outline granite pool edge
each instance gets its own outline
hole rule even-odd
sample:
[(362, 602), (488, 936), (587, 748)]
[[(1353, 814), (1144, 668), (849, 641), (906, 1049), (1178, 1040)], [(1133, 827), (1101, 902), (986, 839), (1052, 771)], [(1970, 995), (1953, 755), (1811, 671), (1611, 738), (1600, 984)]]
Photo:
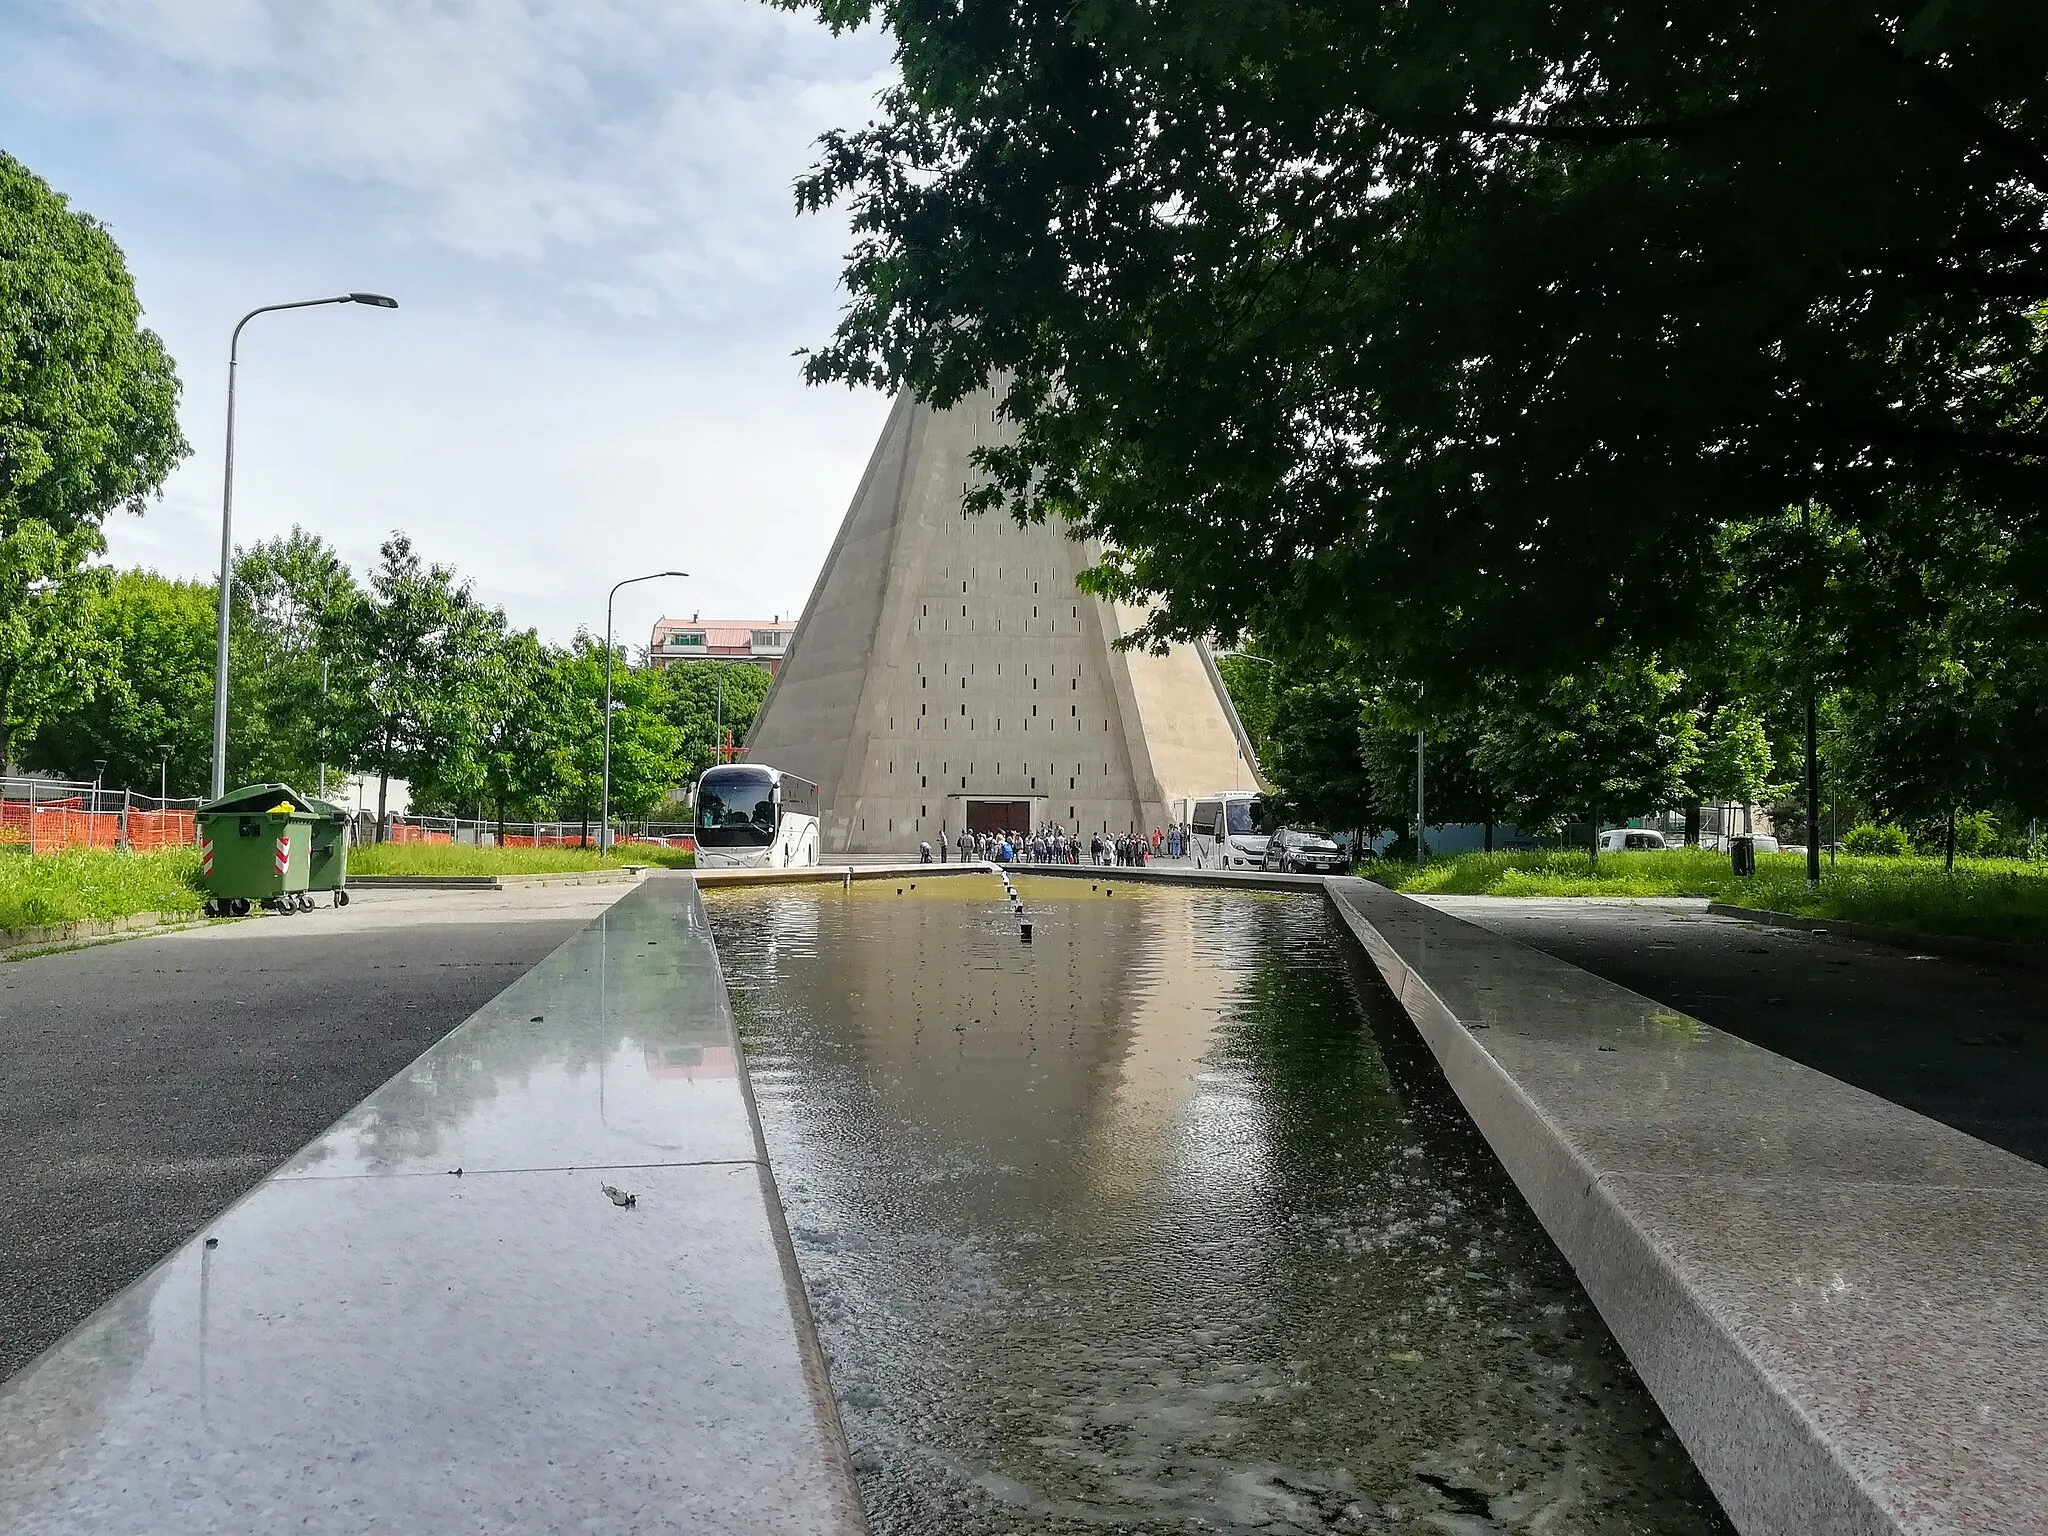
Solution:
[[(816, 1325), (778, 1187), (753, 1086), (751, 1066), (730, 1005), (730, 993), (714, 940), (710, 945), (710, 958), (725, 1027), (737, 1065), (737, 1078), (756, 1152), (758, 1180), (768, 1223), (777, 1254), (814, 1417), (829, 1455), (826, 1471), (836, 1515), (845, 1536), (867, 1536), (869, 1528), (853, 1465), (851, 1450), (830, 1376), (829, 1363)], [(708, 934), (711, 928), (695, 872), (678, 871), (656, 879), (678, 878), (689, 883), (695, 913)]]
[[(395, 1073), (300, 1150), (245, 1191), (0, 1384), (0, 1530), (61, 1536), (138, 1530), (133, 1524), (100, 1517), (91, 1504), (95, 1477), (132, 1495), (138, 1486), (158, 1499), (211, 1500), (214, 1508), (206, 1529), (236, 1532), (270, 1528), (271, 1513), (314, 1530), (340, 1530), (318, 1503), (263, 1512), (249, 1501), (242, 1466), (252, 1463), (282, 1476), (292, 1470), (263, 1438), (215, 1446), (213, 1461), (157, 1455), (152, 1434), (127, 1425), (109, 1438), (96, 1426), (100, 1407), (95, 1391), (69, 1387), (65, 1377), (96, 1369), (110, 1355), (104, 1346), (109, 1317), (138, 1305), (209, 1251), (238, 1218), (287, 1188), (396, 1187), (422, 1180), (421, 1170), (313, 1175), (299, 1165), (314, 1147), (337, 1135), (372, 1102), (403, 1084), (423, 1063), (494, 1012), (502, 1014), (532, 980), (585, 942), (619, 906), (613, 902)], [(868, 1529), (840, 1416), (775, 1185), (728, 992), (703, 904), (687, 871), (678, 871), (681, 941), (697, 950), (694, 967), (710, 981), (705, 1019), (721, 1030), (738, 1064), (736, 1086), (746, 1114), (749, 1156), (732, 1164), (754, 1163), (752, 1200), (782, 1288), (781, 1305), (767, 1304), (784, 1319), (795, 1368), (783, 1411), (790, 1422), (805, 1414), (814, 1436), (808, 1464), (780, 1483), (747, 1482), (745, 1465), (735, 1466), (746, 1530), (796, 1530), (767, 1511), (780, 1497), (800, 1487), (821, 1505), (818, 1522), (800, 1526), (821, 1536), (866, 1536)], [(493, 1179), (580, 1172), (595, 1175), (629, 1164), (607, 1161), (566, 1167), (469, 1168), (433, 1169), (430, 1183), (487, 1187)], [(53, 1448), (71, 1468), (18, 1485), (8, 1482), (18, 1455), (46, 1461)], [(92, 1445), (112, 1441), (122, 1462), (117, 1480), (86, 1469)], [(324, 1282), (311, 1270), (296, 1303), (342, 1297), (343, 1307), (358, 1299), (351, 1291), (322, 1293)], [(630, 1165), (651, 1174), (670, 1169), (692, 1171), (725, 1163), (725, 1158)], [(609, 1452), (604, 1440), (581, 1444), (578, 1460), (596, 1464)], [(520, 1520), (494, 1527), (505, 1532), (564, 1528), (558, 1523), (536, 1526)], [(620, 883), (619, 897), (648, 894), (646, 882)], [(402, 1507), (415, 1496), (410, 1485), (388, 1485)], [(148, 1529), (183, 1528), (178, 1519), (152, 1516)], [(23, 1407), (54, 1403), (63, 1411), (30, 1415)], [(553, 1458), (533, 1465), (536, 1478), (548, 1478)], [(491, 1329), (490, 1316), (478, 1313), (470, 1331)], [(375, 1387), (374, 1370), (356, 1382), (358, 1392)], [(393, 1421), (388, 1432), (402, 1439), (407, 1425)], [(625, 1529), (601, 1518), (593, 1529)], [(31, 1507), (36, 1494), (55, 1495)]]
[[(1759, 1339), (1741, 1318), (1752, 1298), (1718, 1287), (1697, 1269), (1696, 1240), (1715, 1235), (1682, 1215), (1671, 1231), (1671, 1213), (1633, 1208), (1629, 1169), (1599, 1166), (1555, 1115), (1576, 1113), (1587, 1105), (1545, 1104), (1473, 1033), (1508, 1021), (1463, 1020), (1425, 976), (1429, 935), (1419, 935), (1424, 955), (1409, 955), (1362, 910), (1378, 900), (1420, 907), (1435, 925), (1472, 926), (1396, 893), (1378, 891), (1359, 900), (1351, 881), (1330, 881), (1326, 895), (1425, 1040), (1465, 1108), (1569, 1263), (1732, 1521), (1749, 1536), (1767, 1533), (2015, 1533), (2042, 1529), (2010, 1503), (2012, 1478), (2004, 1494), (1959, 1508), (1920, 1496), (1969, 1465), (1985, 1448), (1928, 1426), (1917, 1436), (1884, 1443), (1874, 1426), (1840, 1422), (1840, 1404), (1817, 1402), (1797, 1351), (1787, 1360), (1784, 1339)], [(1583, 977), (1587, 1012), (1598, 1013), (1601, 992), (1631, 993), (1540, 955), (1558, 971)], [(1884, 1104), (1905, 1123), (1921, 1120), (1910, 1112)], [(1488, 932), (1487, 943), (1528, 948)]]

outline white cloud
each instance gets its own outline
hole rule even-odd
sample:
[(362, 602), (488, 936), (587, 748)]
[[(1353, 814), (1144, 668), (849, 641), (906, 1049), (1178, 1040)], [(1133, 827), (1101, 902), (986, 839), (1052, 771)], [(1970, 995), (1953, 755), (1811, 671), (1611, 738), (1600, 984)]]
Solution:
[(144, 117), (181, 117), (257, 175), (300, 173), (371, 184), (409, 194), (430, 238), (479, 259), (611, 265), (624, 253), (647, 285), (675, 297), (685, 290), (663, 282), (721, 271), (759, 280), (784, 276), (812, 255), (820, 234), (791, 230), (789, 184), (822, 127), (863, 115), (889, 68), (880, 39), (834, 40), (813, 22), (752, 0), (624, 3), (589, 0), (82, 0), (69, 9), (72, 58), (97, 59), (108, 92), (140, 88)]
[(890, 69), (886, 38), (834, 39), (812, 20), (752, 0), (21, 0), (0, 10), (0, 140), (113, 227), (185, 381), (184, 424), (197, 449), (150, 515), (111, 528), (114, 558), (199, 575), (217, 548), (225, 337), (237, 314), (257, 302), (363, 287), (397, 293), (400, 312), (314, 311), (262, 320), (245, 337), (237, 474), (237, 535), (247, 541), (302, 524), (328, 535), (359, 568), (393, 527), (476, 580), (479, 592), (555, 639), (602, 620), (604, 587), (651, 562), (700, 573), (684, 590), (632, 589), (621, 597), (620, 634), (640, 636), (662, 607), (770, 615), (799, 607), (880, 425), (886, 401), (801, 386), (791, 351), (830, 333), (844, 221), (795, 217), (789, 188), (824, 128), (864, 120)]

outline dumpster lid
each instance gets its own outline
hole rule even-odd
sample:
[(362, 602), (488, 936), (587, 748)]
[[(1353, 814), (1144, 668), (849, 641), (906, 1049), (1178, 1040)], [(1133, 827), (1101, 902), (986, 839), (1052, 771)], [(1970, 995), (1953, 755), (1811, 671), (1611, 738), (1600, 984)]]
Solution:
[(353, 813), (343, 806), (332, 802), (313, 797), (306, 797), (303, 804), (314, 814), (328, 819), (345, 820), (351, 819)]
[(245, 814), (266, 814), (287, 803), (295, 813), (312, 814), (315, 803), (303, 797), (286, 785), (277, 782), (240, 787), (198, 808), (202, 812), (235, 812)]

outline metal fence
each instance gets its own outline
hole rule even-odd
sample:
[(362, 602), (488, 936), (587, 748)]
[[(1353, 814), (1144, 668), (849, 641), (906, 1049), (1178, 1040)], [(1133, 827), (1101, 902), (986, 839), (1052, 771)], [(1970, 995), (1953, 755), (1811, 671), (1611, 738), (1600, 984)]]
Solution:
[[(0, 844), (43, 854), (76, 847), (146, 851), (197, 844), (195, 817), (200, 798), (162, 798), (93, 784), (32, 777), (0, 777)], [(387, 815), (381, 840), (376, 813), (365, 811), (353, 817), (352, 839), (358, 846), (376, 842), (521, 847), (598, 847), (600, 826), (594, 821), (507, 821), (502, 827), (494, 820), (436, 816)], [(693, 828), (689, 822), (614, 822), (613, 843), (694, 848)]]
[(198, 798), (161, 798), (84, 782), (71, 782), (32, 777), (0, 777), (0, 845), (23, 847), (34, 853), (55, 852), (70, 848), (126, 849), (148, 851), (196, 844), (195, 814)]
[[(357, 814), (353, 838), (360, 845), (381, 841), (398, 844), (455, 844), (515, 847), (598, 847), (600, 828), (596, 821), (506, 821), (501, 826), (496, 820), (438, 816), (386, 815), (383, 838), (378, 837), (378, 819), (373, 811)], [(686, 822), (615, 822), (612, 837), (614, 845), (631, 843), (694, 849), (693, 825)]]

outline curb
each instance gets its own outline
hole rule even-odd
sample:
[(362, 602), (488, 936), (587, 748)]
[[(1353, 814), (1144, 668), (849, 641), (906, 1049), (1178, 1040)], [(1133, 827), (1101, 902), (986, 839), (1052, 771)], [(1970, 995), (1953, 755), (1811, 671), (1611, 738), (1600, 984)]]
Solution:
[(755, 884), (837, 883), (1008, 872), (1017, 877), (1085, 878), (1116, 883), (1152, 883), (1297, 892), (1320, 890), (1327, 876), (1248, 872), (1179, 870), (1136, 866), (1071, 865), (1016, 863), (955, 862), (950, 864), (856, 865), (817, 865), (780, 869), (758, 868), (703, 869), (680, 871), (708, 888)]
[(201, 913), (149, 912), (108, 919), (89, 919), (22, 929), (0, 930), (0, 956), (19, 949), (37, 949), (141, 932), (152, 929), (193, 926), (208, 921)]
[(1769, 926), (1857, 939), (1954, 958), (1981, 960), (2033, 969), (2048, 969), (2048, 947), (1952, 935), (1927, 934), (1906, 929), (1841, 920), (1813, 918), (1711, 901), (1706, 909), (1709, 914), (1750, 921)]
[(711, 888), (732, 885), (827, 883), (840, 884), (850, 881), (880, 881), (992, 873), (997, 866), (979, 863), (944, 865), (814, 865), (783, 868), (755, 868), (745, 867), (694, 869), (675, 872), (693, 878), (699, 885)]
[(641, 878), (645, 867), (583, 872), (569, 871), (554, 873), (463, 876), (401, 875), (376, 875), (350, 876), (346, 884), (352, 889), (500, 890), (531, 887), (631, 883)]

